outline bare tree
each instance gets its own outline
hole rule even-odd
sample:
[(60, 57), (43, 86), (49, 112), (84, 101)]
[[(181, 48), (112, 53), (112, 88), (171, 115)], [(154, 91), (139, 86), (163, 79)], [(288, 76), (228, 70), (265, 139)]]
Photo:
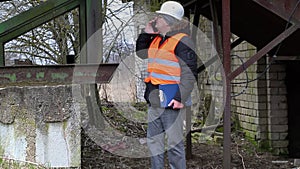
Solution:
[[(44, 24), (5, 44), (5, 53), (7, 57), (6, 60), (21, 59), (30, 59), (33, 63), (42, 65), (51, 64), (66, 64), (66, 55), (73, 55), (78, 56), (80, 47), (79, 44), (79, 12), (77, 8)], [(129, 29), (131, 20), (133, 3), (128, 2), (124, 3), (110, 0), (103, 0), (103, 24), (102, 22), (103, 28), (104, 44), (103, 49), (104, 53), (103, 60), (105, 62), (120, 62), (121, 55), (125, 56), (133, 52), (133, 42), (128, 37), (135, 32)], [(43, 1), (37, 0), (23, 0), (25, 1), (11, 0), (13, 1), (2, 2), (0, 8), (1, 13), (0, 16), (0, 21), (4, 21), (44, 2)], [(127, 16), (126, 18), (119, 16)]]
[[(79, 40), (78, 36), (79, 28), (78, 9), (74, 9), (74, 10), (52, 20), (26, 33), (25, 34), (14, 39), (5, 44), (5, 52), (6, 56), (14, 58), (5, 58), (8, 59), (27, 59), (31, 60), (34, 64), (66, 64), (66, 55), (71, 54), (77, 55), (79, 48)], [(6, 20), (31, 8), (40, 4), (41, 2), (37, 0), (28, 0), (20, 2), (16, 0), (5, 2), (1, 5), (1, 11), (4, 11), (1, 16), (1, 20)]]

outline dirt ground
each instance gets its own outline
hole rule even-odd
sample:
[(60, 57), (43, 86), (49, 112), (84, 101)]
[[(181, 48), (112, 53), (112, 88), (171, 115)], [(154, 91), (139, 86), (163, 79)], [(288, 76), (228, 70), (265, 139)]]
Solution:
[[(116, 113), (117, 111), (114, 110), (105, 112), (105, 129), (97, 129), (94, 127), (86, 126), (86, 128), (81, 131), (81, 168), (84, 169), (150, 169), (150, 158), (148, 157), (147, 146), (145, 143), (135, 138), (145, 138), (146, 134), (146, 123), (135, 122)], [(295, 160), (284, 156), (277, 156), (273, 155), (269, 152), (261, 151), (244, 137), (242, 134), (233, 132), (231, 135), (232, 139), (231, 150), (231, 163), (231, 169), (300, 169), (293, 165)], [(218, 143), (212, 139), (208, 139), (200, 143), (194, 140), (192, 146), (192, 158), (186, 161), (188, 169), (223, 169), (223, 154), (222, 141), (218, 141)], [(6, 163), (0, 157), (0, 169), (3, 168), (7, 169), (13, 166), (17, 169), (19, 165), (10, 162)], [(166, 159), (165, 169), (170, 169)], [(30, 167), (24, 167), (27, 168), (38, 168), (30, 165)], [(42, 165), (40, 168), (45, 168)], [(128, 138), (134, 138), (131, 140)], [(115, 131), (120, 131), (119, 133)]]
[[(238, 144), (236, 141), (232, 143), (231, 160), (231, 168), (234, 169), (288, 169), (297, 168), (293, 164), (293, 160), (282, 156), (275, 156), (270, 153), (266, 152), (257, 152), (254, 146), (250, 143), (245, 140), (241, 139)], [(87, 139), (83, 148), (82, 164), (82, 168), (88, 168), (111, 169), (146, 169), (150, 168), (150, 163), (149, 158), (128, 158), (116, 155), (104, 149), (100, 146), (95, 145), (91, 139)], [(223, 169), (223, 151), (221, 145), (201, 143), (193, 145), (192, 153), (193, 155), (192, 159), (187, 160), (187, 169)], [(166, 163), (165, 169), (169, 169)], [(89, 148), (93, 147), (93, 151)], [(91, 152), (87, 152), (88, 148)]]
[[(236, 138), (237, 140), (233, 142), (231, 148), (232, 148), (231, 153), (231, 168), (236, 169), (289, 169), (294, 168), (293, 163), (293, 159), (290, 159), (283, 156), (275, 156), (268, 152), (261, 152), (257, 151), (255, 147), (250, 143), (244, 139)], [(222, 146), (218, 145), (206, 144), (193, 144), (193, 158), (187, 161), (188, 168), (193, 169), (223, 169), (223, 151)]]
[[(140, 145), (140, 141), (128, 141), (124, 136), (117, 136), (115, 132), (111, 132), (116, 129), (128, 136), (139, 138), (145, 137), (145, 124), (141, 123), (136, 123), (127, 119), (131, 118), (123, 118), (122, 115), (118, 115), (115, 110), (104, 112), (106, 122), (110, 122), (105, 126), (113, 126), (113, 130), (108, 128), (97, 133), (96, 130), (91, 132), (89, 131), (93, 129), (86, 129), (82, 131), (82, 149), (81, 147), (82, 155), (82, 168), (117, 169), (146, 169), (150, 168), (150, 158), (142, 155), (135, 155), (134, 158), (125, 157), (121, 155), (116, 155), (118, 151), (122, 152), (124, 154), (131, 152), (139, 146), (141, 147), (140, 152), (143, 152), (143, 148), (145, 148), (147, 144)], [(266, 152), (259, 150), (250, 142), (241, 135), (232, 133), (231, 156), (231, 169), (298, 169), (293, 165), (295, 160), (284, 156), (277, 156), (273, 155), (269, 152)], [(202, 143), (193, 142), (192, 147), (192, 158), (187, 160), (187, 169), (223, 169), (223, 154), (222, 141), (218, 144), (213, 141), (206, 141)], [(114, 138), (121, 138), (117, 141), (112, 141), (109, 135), (113, 135)], [(166, 158), (166, 165), (165, 169), (169, 169)], [(103, 140), (100, 142), (94, 141), (96, 140)], [(145, 157), (143, 158), (136, 158), (138, 157)]]

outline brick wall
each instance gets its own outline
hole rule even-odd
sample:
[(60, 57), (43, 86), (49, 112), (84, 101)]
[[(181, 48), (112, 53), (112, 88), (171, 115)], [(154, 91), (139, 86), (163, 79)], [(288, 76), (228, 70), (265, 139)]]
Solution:
[(285, 79), (286, 73), (285, 64), (275, 63), (270, 68), (267, 74), (267, 96), (268, 102), (267, 100), (268, 116), (268, 131), (266, 134), (270, 143), (270, 145), (276, 154), (284, 153), (284, 154), (288, 152), (287, 148), (288, 144), (287, 136), (288, 134), (288, 121), (287, 98), (287, 92), (286, 88)]
[[(235, 123), (241, 128), (241, 130), (245, 131), (246, 136), (255, 140), (258, 140), (260, 136), (260, 128), (259, 123), (260, 125), (259, 110), (261, 105), (259, 102), (260, 98), (258, 96), (258, 91), (257, 89), (258, 85), (258, 81), (249, 82), (257, 78), (257, 74), (256, 72), (257, 68), (257, 64), (252, 64), (248, 69), (233, 80), (232, 89), (232, 109), (233, 115), (236, 119)], [(244, 42), (237, 46), (234, 50), (232, 54), (232, 64), (233, 70), (239, 66), (253, 55), (256, 51), (255, 47), (245, 42)]]
[[(276, 154), (288, 154), (288, 148), (287, 150), (288, 142), (287, 138), (288, 132), (288, 122), (287, 103), (285, 79), (285, 64), (275, 63), (265, 72), (267, 66), (270, 58), (266, 57), (262, 57), (259, 61), (252, 65), (247, 69), (249, 80), (258, 79), (252, 82), (248, 83), (248, 88), (240, 95), (233, 98), (232, 101), (233, 108), (232, 109), (238, 124), (245, 133), (247, 137), (257, 142), (260, 147), (270, 149)], [(255, 50), (246, 43), (241, 45), (233, 52), (246, 60), (254, 54)], [(233, 90), (235, 94), (243, 91), (245, 84), (233, 84)], [(246, 80), (246, 74), (242, 73), (233, 81), (238, 83)], [(239, 66), (241, 64), (238, 59), (234, 58), (233, 61), (233, 67)]]

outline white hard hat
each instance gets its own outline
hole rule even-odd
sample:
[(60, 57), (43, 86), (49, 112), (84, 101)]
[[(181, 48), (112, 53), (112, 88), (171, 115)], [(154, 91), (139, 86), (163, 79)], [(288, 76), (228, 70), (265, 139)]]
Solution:
[(184, 14), (184, 10), (183, 6), (179, 3), (174, 1), (166, 1), (168, 2), (164, 2), (161, 7), (159, 11), (156, 11), (156, 13), (164, 14), (169, 15), (179, 20), (181, 20), (183, 18)]

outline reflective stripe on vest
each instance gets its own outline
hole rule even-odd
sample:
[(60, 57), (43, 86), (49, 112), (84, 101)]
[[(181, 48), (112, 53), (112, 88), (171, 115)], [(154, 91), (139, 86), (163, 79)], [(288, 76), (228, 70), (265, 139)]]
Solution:
[(170, 37), (163, 42), (163, 44), (159, 45), (162, 39), (159, 35), (152, 42), (148, 50), (148, 76), (149, 77), (145, 78), (145, 82), (150, 82), (155, 85), (160, 84), (178, 84), (180, 81), (181, 70), (178, 59), (175, 54), (175, 49), (181, 38), (188, 35), (181, 33), (180, 33)]

